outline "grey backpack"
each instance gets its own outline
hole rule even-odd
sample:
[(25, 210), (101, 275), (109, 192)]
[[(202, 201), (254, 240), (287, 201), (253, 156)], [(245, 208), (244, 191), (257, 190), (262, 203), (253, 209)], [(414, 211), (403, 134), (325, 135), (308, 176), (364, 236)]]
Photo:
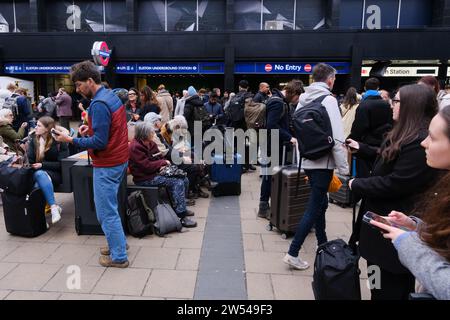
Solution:
[(2, 109), (9, 109), (13, 113), (14, 117), (17, 117), (19, 114), (18, 109), (17, 98), (20, 96), (17, 94), (12, 94), (10, 97), (6, 98), (3, 104)]
[(170, 204), (162, 201), (159, 201), (155, 209), (154, 207), (155, 220), (156, 220), (153, 226), (155, 234), (162, 237), (171, 232), (176, 232), (174, 231), (181, 232), (182, 226), (180, 219), (176, 214)]

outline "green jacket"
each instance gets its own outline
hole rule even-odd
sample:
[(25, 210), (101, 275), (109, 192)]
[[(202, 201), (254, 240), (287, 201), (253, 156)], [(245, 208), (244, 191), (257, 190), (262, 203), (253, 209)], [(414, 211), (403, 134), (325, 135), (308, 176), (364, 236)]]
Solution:
[(4, 143), (6, 143), (9, 147), (11, 152), (15, 152), (17, 151), (15, 147), (15, 140), (19, 139), (23, 139), (25, 134), (25, 128), (20, 128), (18, 132), (16, 132), (13, 128), (11, 124), (0, 123), (0, 135), (3, 139)]

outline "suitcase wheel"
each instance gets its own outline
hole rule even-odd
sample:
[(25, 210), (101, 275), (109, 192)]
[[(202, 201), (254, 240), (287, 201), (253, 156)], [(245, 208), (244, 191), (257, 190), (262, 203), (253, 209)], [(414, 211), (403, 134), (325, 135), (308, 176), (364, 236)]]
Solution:
[(281, 236), (282, 239), (285, 240), (289, 237), (288, 236), (286, 233), (282, 233)]
[(266, 227), (266, 230), (269, 231), (273, 231), (273, 226), (270, 222)]

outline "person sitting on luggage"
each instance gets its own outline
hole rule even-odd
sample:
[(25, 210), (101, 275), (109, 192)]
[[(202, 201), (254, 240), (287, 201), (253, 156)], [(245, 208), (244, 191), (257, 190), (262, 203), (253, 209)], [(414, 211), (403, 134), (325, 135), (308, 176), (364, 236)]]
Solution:
[[(47, 202), (51, 209), (52, 221), (53, 225), (61, 219), (61, 207), (56, 204), (54, 193), (54, 187), (58, 186), (62, 182), (61, 169), (61, 160), (69, 155), (68, 147), (66, 143), (55, 142), (50, 131), (55, 128), (55, 122), (53, 118), (46, 116), (39, 118), (34, 133), (31, 134), (31, 140), (29, 144), (27, 155), (32, 168), (36, 170), (33, 175), (35, 186), (41, 189)], [(58, 126), (58, 130), (68, 133), (68, 130)]]
[(14, 118), (12, 111), (8, 109), (0, 109), (0, 135), (3, 139), (4, 143), (8, 145), (10, 152), (16, 152), (16, 143), (15, 145), (16, 140), (20, 140), (24, 138), (25, 134), (25, 129), (28, 125), (27, 122), (23, 122), (20, 128), (17, 133), (13, 128), (12, 125)]
[(423, 203), (420, 207), (422, 212), (422, 220), (415, 217), (409, 217), (400, 212), (393, 211), (385, 218), (402, 228), (406, 228), (408, 231), (374, 221), (370, 221), (373, 225), (386, 231), (384, 238), (391, 239), (397, 251), (400, 262), (410, 270), (422, 287), (419, 291), (430, 293), (435, 299), (450, 300), (450, 221), (449, 217), (450, 195), (450, 105), (440, 111), (433, 119), (430, 124), (428, 137), (421, 144), (425, 149), (427, 165), (433, 168), (445, 170), (445, 174), (434, 187), (425, 194)]
[(359, 240), (359, 250), (362, 257), (366, 259), (368, 268), (376, 265), (380, 270), (380, 287), (372, 288), (371, 293), (372, 300), (395, 300), (408, 299), (410, 293), (414, 291), (415, 281), (414, 276), (401, 263), (393, 245), (388, 241), (376, 230), (365, 223), (361, 223), (363, 215), (370, 211), (382, 216), (387, 216), (392, 210), (410, 213), (418, 202), (418, 196), (428, 189), (436, 180), (439, 174), (438, 170), (431, 168), (427, 166), (426, 153), (420, 144), (427, 137), (429, 124), (437, 112), (437, 102), (433, 93), (429, 88), (416, 84), (401, 87), (392, 101), (394, 127), (387, 135), (380, 149), (371, 146), (351, 139), (347, 140), (348, 145), (362, 157), (375, 159), (373, 170), (368, 178), (356, 178), (349, 181), (349, 188), (358, 196), (363, 197), (357, 221), (349, 242), (352, 246)]
[(134, 183), (139, 186), (163, 186), (168, 189), (175, 203), (175, 212), (180, 219), (183, 226), (189, 228), (196, 227), (197, 223), (187, 217), (195, 214), (186, 209), (185, 191), (189, 182), (187, 178), (166, 177), (159, 174), (162, 168), (171, 165), (170, 161), (164, 159), (161, 154), (156, 144), (153, 140), (155, 133), (152, 124), (144, 121), (136, 124), (135, 133), (135, 137), (129, 147), (129, 168), (132, 175)]

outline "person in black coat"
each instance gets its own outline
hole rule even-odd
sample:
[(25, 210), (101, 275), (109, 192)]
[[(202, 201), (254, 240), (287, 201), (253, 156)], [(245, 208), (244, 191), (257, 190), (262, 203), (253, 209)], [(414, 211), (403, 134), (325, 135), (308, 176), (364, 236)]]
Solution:
[[(290, 121), (289, 104), (297, 104), (300, 96), (304, 91), (303, 84), (300, 80), (293, 80), (284, 88), (286, 89), (282, 92), (277, 89), (273, 89), (273, 93), (272, 98), (267, 101), (266, 110), (266, 128), (268, 131), (267, 141), (260, 141), (260, 143), (267, 143), (267, 156), (272, 157), (279, 156), (279, 163), (282, 163), (283, 154), (283, 149), (286, 148), (285, 151), (293, 145), (297, 144), (296, 138), (292, 136), (289, 125)], [(263, 171), (264, 175), (261, 183), (260, 200), (259, 208), (257, 216), (263, 218), (267, 218), (270, 212), (269, 201), (271, 193), (271, 173)], [(271, 154), (272, 148), (270, 130), (278, 130), (279, 134), (278, 150), (274, 150), (279, 154), (277, 155)], [(263, 170), (267, 171), (267, 169), (274, 164), (262, 164)]]
[[(375, 78), (371, 78), (366, 81), (365, 86), (366, 91), (361, 102), (356, 111), (355, 119), (352, 126), (350, 134), (348, 138), (365, 144), (374, 147), (379, 148), (384, 139), (385, 134), (392, 129), (392, 111), (388, 102), (382, 99), (382, 98), (378, 91), (379, 87), (379, 80)], [(356, 165), (357, 177), (368, 177), (373, 167), (373, 159), (369, 159), (358, 154), (356, 154)]]
[[(31, 135), (31, 139), (28, 148), (27, 154), (30, 165), (36, 170), (33, 175), (36, 186), (41, 189), (47, 202), (51, 209), (52, 219), (52, 223), (58, 222), (61, 218), (62, 208), (56, 204), (54, 193), (54, 187), (58, 186), (62, 182), (61, 171), (61, 160), (69, 155), (67, 144), (56, 142), (52, 136), (51, 131), (55, 126), (55, 122), (53, 118), (45, 116), (38, 120), (35, 132)], [(62, 127), (57, 129), (62, 131)]]
[(395, 123), (394, 127), (388, 134), (380, 149), (348, 139), (349, 146), (359, 154), (365, 155), (368, 159), (375, 158), (374, 167), (370, 176), (366, 178), (356, 178), (348, 182), (351, 190), (362, 197), (362, 201), (355, 230), (350, 241), (350, 245), (359, 240), (359, 249), (362, 257), (366, 258), (368, 267), (380, 268), (380, 287), (371, 289), (372, 299), (376, 300), (383, 299), (396, 300), (408, 298), (409, 293), (414, 292), (414, 277), (399, 261), (397, 252), (390, 241), (382, 236), (381, 232), (364, 223), (360, 224), (362, 217), (367, 211), (371, 211), (382, 216), (387, 216), (391, 211), (412, 212), (418, 199), (418, 195), (422, 194), (438, 177), (438, 171), (427, 166), (425, 151), (420, 144), (427, 136), (429, 123), (437, 111), (437, 102), (432, 92), (426, 87), (414, 84), (402, 87), (393, 100), (393, 119)]
[(150, 87), (146, 86), (141, 90), (140, 94), (140, 98), (141, 104), (142, 109), (140, 113), (140, 120), (144, 119), (146, 114), (152, 112), (159, 114), (161, 110), (159, 104), (159, 103), (154, 92)]
[[(191, 147), (194, 147), (195, 138), (195, 134), (194, 125), (195, 121), (202, 121), (202, 133), (208, 129), (211, 125), (208, 114), (204, 105), (204, 103), (193, 87), (189, 87), (188, 91), (190, 96), (185, 100), (184, 112), (183, 116), (184, 116), (187, 122), (188, 126), (188, 130), (190, 134), (191, 138)], [(198, 119), (196, 118), (203, 115), (203, 119)]]

